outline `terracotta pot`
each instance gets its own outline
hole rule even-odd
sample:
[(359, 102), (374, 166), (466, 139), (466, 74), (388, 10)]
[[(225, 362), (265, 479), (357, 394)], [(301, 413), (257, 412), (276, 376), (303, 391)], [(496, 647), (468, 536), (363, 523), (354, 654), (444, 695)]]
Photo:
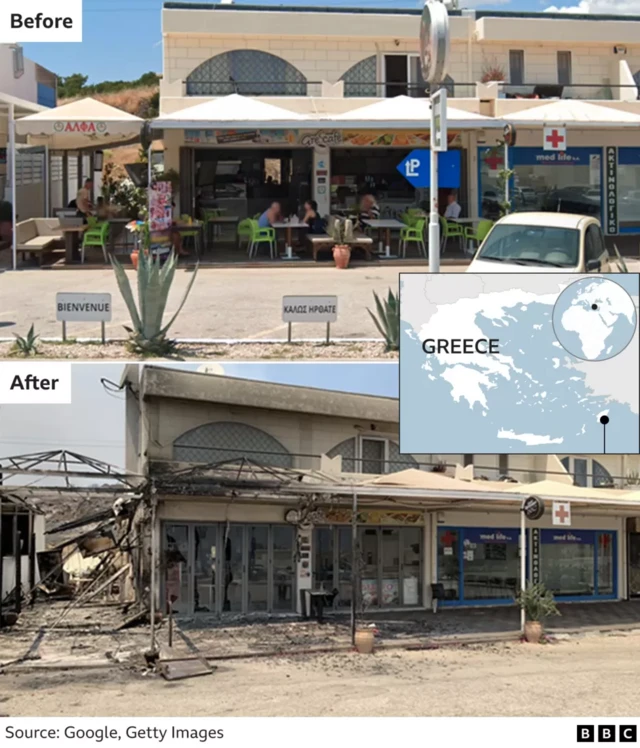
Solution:
[(339, 269), (346, 269), (349, 265), (351, 250), (348, 245), (335, 245), (333, 248), (333, 255), (336, 267)]
[(543, 629), (541, 623), (537, 621), (525, 621), (524, 635), (527, 642), (536, 644), (540, 643), (542, 636)]
[(357, 629), (355, 635), (355, 646), (357, 651), (362, 654), (372, 654), (374, 647), (374, 631), (371, 629)]
[(135, 270), (139, 269), (138, 268), (138, 263), (139, 251), (137, 250), (133, 250), (130, 255), (132, 264)]

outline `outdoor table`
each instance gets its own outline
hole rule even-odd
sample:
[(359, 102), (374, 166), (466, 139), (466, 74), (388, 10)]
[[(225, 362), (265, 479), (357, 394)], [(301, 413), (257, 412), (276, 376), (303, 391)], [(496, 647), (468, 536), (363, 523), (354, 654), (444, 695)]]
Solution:
[(281, 255), (281, 259), (290, 260), (298, 260), (299, 258), (293, 255), (292, 247), (293, 241), (293, 229), (303, 229), (308, 230), (308, 225), (302, 221), (299, 220), (295, 221), (284, 221), (271, 224), (271, 227), (275, 229), (285, 229), (286, 233), (286, 240), (285, 244), (286, 250), (285, 254)]
[[(400, 231), (408, 226), (404, 223), (396, 219), (367, 219), (362, 221), (365, 225), (378, 230), (379, 242), (380, 259), (391, 259), (398, 256), (390, 254), (391, 236), (391, 231), (394, 230)], [(385, 253), (381, 254), (383, 245), (382, 236), (383, 230), (385, 233), (385, 243), (384, 245)]]
[(72, 264), (80, 259), (79, 253), (80, 239), (81, 235), (88, 229), (88, 224), (77, 226), (60, 227), (60, 231), (63, 233), (65, 241), (65, 260), (66, 264)]
[[(239, 245), (239, 238), (237, 232), (237, 226), (241, 219), (237, 216), (228, 216), (217, 216), (209, 217), (206, 223), (206, 247), (213, 243), (212, 238), (213, 240), (211, 226), (232, 225), (236, 228), (235, 233), (235, 238), (236, 250)], [(219, 209), (223, 211), (227, 209)]]

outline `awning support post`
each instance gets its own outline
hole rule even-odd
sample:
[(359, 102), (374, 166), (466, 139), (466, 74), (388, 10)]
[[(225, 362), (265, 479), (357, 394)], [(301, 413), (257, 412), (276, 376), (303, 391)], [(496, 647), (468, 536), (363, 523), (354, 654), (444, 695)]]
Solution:
[[(524, 511), (521, 507), (520, 512), (520, 586), (522, 593), (526, 587), (526, 516)], [(526, 618), (525, 614), (525, 610), (523, 606), (521, 606), (520, 615), (520, 630), (522, 635), (524, 635)]]
[(352, 581), (351, 620), (351, 643), (355, 647), (356, 623), (356, 610), (358, 602), (358, 578), (357, 527), (357, 493), (354, 489), (352, 500), (352, 517), (351, 521), (352, 533), (352, 556), (351, 563), (352, 567), (351, 574)]
[(9, 145), (10, 167), (11, 193), (12, 215), (12, 268), (15, 272), (17, 268), (17, 203), (16, 174), (16, 142), (15, 119), (15, 108), (13, 104), (9, 104)]

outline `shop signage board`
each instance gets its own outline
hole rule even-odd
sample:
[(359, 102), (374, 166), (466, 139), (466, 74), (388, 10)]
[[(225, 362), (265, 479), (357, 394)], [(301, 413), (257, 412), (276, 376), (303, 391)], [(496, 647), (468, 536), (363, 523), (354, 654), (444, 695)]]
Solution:
[(539, 528), (532, 528), (531, 535), (531, 569), (532, 583), (537, 585), (540, 581), (540, 532)]
[(292, 323), (326, 323), (326, 342), (330, 343), (330, 324), (337, 321), (338, 296), (284, 296), (282, 300), (282, 320), (288, 324), (288, 342), (292, 342)]
[(465, 546), (469, 543), (474, 544), (509, 544), (507, 543), (517, 544), (519, 539), (519, 529), (513, 529), (477, 528), (465, 528), (464, 537)]
[(571, 508), (569, 502), (553, 502), (552, 509), (552, 522), (554, 526), (571, 527)]
[(511, 165), (534, 165), (575, 166), (582, 166), (594, 169), (602, 154), (602, 149), (598, 147), (581, 147), (569, 148), (565, 151), (547, 151), (541, 148), (529, 147), (516, 147), (509, 150)]
[(100, 322), (102, 343), (106, 343), (105, 323), (112, 320), (112, 302), (110, 293), (56, 293), (56, 320), (62, 322), (62, 338), (66, 341), (66, 328), (67, 322)]
[(610, 235), (618, 234), (618, 195), (617, 182), (618, 160), (618, 149), (614, 146), (607, 146), (605, 150), (605, 184), (606, 206), (606, 233)]
[(566, 151), (567, 147), (567, 141), (566, 128), (562, 127), (544, 127), (543, 132), (543, 149), (546, 151)]
[[(357, 523), (360, 525), (397, 525), (420, 526), (424, 525), (424, 513), (420, 512), (385, 510), (372, 510), (370, 511), (359, 511), (357, 514)], [(322, 520), (328, 524), (351, 524), (352, 520), (352, 510), (335, 508), (337, 509), (332, 509), (320, 510), (322, 515)]]
[[(397, 166), (398, 170), (414, 188), (426, 188), (430, 186), (430, 150), (422, 149), (415, 149)], [(453, 150), (438, 154), (439, 187), (459, 189), (461, 180), (461, 155), (459, 150)]]
[(527, 519), (534, 521), (539, 519), (543, 516), (545, 508), (544, 503), (539, 497), (534, 496), (530, 496), (523, 501), (521, 508)]

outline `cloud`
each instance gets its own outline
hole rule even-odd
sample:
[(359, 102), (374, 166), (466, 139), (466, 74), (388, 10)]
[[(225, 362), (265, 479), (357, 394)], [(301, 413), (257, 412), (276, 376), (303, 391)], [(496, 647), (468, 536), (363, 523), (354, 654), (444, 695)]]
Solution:
[(606, 14), (615, 15), (640, 14), (640, 0), (581, 0), (574, 5), (568, 6), (551, 6), (545, 9), (545, 12), (576, 13), (577, 14)]

